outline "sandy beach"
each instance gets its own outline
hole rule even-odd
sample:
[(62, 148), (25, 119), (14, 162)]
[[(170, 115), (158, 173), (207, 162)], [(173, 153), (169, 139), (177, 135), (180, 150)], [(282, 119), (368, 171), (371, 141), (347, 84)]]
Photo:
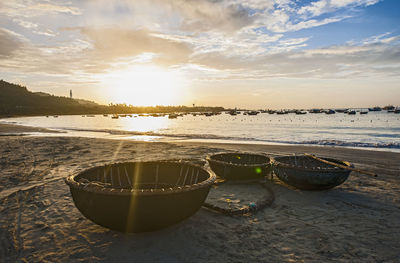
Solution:
[[(229, 262), (400, 262), (400, 153), (351, 149), (345, 148), (265, 145), (215, 144), (180, 142), (168, 143), (69, 137), (44, 137), (22, 136), (24, 132), (45, 132), (34, 128), (0, 124), (0, 262)], [(193, 216), (183, 222), (157, 232), (137, 234), (126, 234), (115, 232), (97, 225), (84, 217), (74, 205), (68, 187), (62, 179), (74, 172), (105, 163), (139, 160), (189, 159), (202, 162), (208, 154), (222, 151), (244, 151), (276, 155), (309, 153), (350, 161), (355, 167), (377, 173), (377, 178), (353, 172), (345, 183), (331, 190), (323, 191), (301, 191), (283, 184), (274, 178), (269, 184), (275, 194), (275, 201), (271, 206), (253, 215), (230, 217), (202, 208)], [(225, 184), (212, 188), (207, 201), (223, 206), (244, 206), (264, 193), (262, 188), (256, 184), (235, 185)]]

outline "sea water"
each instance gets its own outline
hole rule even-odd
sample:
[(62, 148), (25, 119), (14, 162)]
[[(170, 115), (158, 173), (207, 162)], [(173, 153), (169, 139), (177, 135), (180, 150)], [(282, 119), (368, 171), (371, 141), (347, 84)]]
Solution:
[(97, 115), (90, 117), (78, 115), (71, 115), (55, 117), (51, 116), (8, 118), (0, 121), (30, 126), (48, 128), (60, 131), (69, 136), (79, 136), (121, 138), (138, 140), (169, 141), (182, 140), (266, 144), (287, 144), (333, 146), (370, 149), (400, 152), (400, 115), (382, 111), (380, 112), (370, 112), (364, 115), (351, 115), (340, 113), (328, 115), (323, 113), (315, 114), (297, 115), (293, 113), (282, 115), (263, 113), (253, 116), (241, 114), (234, 116), (225, 113), (208, 117), (201, 115), (194, 116), (190, 114), (170, 120), (168, 116), (158, 117), (135, 115), (113, 119), (109, 116)]

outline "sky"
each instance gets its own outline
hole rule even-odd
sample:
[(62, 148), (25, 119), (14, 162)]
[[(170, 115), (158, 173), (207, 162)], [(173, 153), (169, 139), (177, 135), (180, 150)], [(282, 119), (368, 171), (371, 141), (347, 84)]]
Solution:
[(178, 0), (89, 0), (85, 1), (71, 0), (0, 0), (0, 79), (27, 86), (29, 90), (46, 92), (61, 96), (68, 96), (71, 88), (74, 97), (88, 99), (102, 104), (121, 103), (136, 105), (193, 105), (233, 107), (255, 109), (355, 107), (365, 107), (379, 105), (400, 105), (400, 0)]

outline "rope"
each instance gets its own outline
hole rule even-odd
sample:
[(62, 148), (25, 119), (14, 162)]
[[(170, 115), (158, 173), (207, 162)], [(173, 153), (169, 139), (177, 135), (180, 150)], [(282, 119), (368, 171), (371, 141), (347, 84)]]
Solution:
[[(264, 196), (264, 198), (260, 200), (245, 207), (244, 207), (237, 209), (229, 209), (225, 208), (206, 202), (204, 202), (203, 207), (207, 208), (214, 211), (221, 213), (225, 215), (230, 216), (249, 214), (254, 214), (263, 209), (269, 206), (271, 206), (275, 199), (275, 196), (273, 190), (268, 186), (267, 181), (248, 181), (253, 183), (255, 182), (260, 184), (269, 194)], [(221, 184), (226, 182), (227, 181), (223, 181), (219, 180), (221, 181), (217, 181), (213, 184), (217, 185)]]
[(344, 169), (357, 172), (362, 174), (369, 175), (375, 177), (379, 176), (378, 175), (374, 173), (367, 171), (366, 171), (359, 169), (354, 168), (336, 163), (332, 162), (329, 161), (321, 158), (319, 158), (314, 155), (306, 153), (304, 153), (304, 155), (312, 158), (318, 161), (331, 165)]

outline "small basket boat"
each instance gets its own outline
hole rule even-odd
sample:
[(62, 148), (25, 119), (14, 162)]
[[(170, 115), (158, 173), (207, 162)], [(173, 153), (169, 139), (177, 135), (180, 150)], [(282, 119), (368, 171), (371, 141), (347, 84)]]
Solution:
[(222, 178), (232, 180), (246, 180), (259, 179), (270, 174), (270, 158), (266, 155), (251, 153), (239, 153), (225, 152), (223, 153), (219, 153), (207, 156), (207, 160), (211, 168), (216, 174)]
[(111, 164), (92, 168), (66, 178), (65, 182), (69, 187), (76, 206), (85, 217), (102, 226), (122, 232), (145, 232), (157, 230), (179, 222), (192, 215), (202, 206), (216, 177), (212, 171), (191, 163), (175, 161), (153, 161), (149, 162), (132, 162)]
[[(329, 189), (339, 185), (346, 181), (351, 171), (329, 164), (317, 160), (309, 156), (289, 156), (273, 157), (272, 160), (273, 171), (278, 177), (281, 180), (287, 184), (303, 190), (320, 190)], [(351, 168), (353, 166), (348, 162), (338, 160), (330, 158), (323, 158), (324, 160)]]

